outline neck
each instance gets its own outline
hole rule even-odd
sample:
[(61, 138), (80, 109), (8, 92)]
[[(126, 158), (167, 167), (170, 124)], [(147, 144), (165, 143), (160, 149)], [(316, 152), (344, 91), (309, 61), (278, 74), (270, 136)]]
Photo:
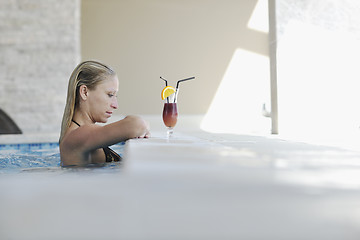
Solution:
[(72, 120), (76, 122), (80, 125), (83, 126), (81, 125), (95, 124), (95, 121), (92, 120), (89, 114), (88, 114), (80, 109), (76, 109), (73, 117)]

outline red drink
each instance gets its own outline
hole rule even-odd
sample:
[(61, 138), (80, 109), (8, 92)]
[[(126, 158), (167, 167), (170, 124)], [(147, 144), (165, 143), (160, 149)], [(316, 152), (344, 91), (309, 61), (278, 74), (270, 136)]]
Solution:
[(177, 121), (178, 114), (177, 109), (177, 104), (175, 103), (166, 103), (164, 104), (163, 115), (163, 119), (164, 123), (167, 127), (171, 127), (171, 128), (175, 126)]

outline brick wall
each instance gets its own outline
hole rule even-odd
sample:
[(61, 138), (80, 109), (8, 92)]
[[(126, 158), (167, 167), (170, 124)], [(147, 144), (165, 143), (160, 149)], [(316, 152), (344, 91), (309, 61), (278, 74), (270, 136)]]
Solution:
[(0, 107), (14, 120), (24, 133), (43, 132), (59, 132), (66, 96), (67, 81), (73, 69), (80, 59), (80, 0), (0, 0)]

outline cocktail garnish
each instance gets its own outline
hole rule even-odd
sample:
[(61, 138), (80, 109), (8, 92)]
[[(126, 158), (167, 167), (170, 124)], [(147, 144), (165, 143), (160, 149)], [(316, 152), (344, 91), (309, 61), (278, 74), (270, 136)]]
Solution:
[(176, 92), (176, 89), (174, 87), (170, 86), (167, 86), (162, 90), (161, 95), (162, 100), (163, 100), (168, 97), (172, 94)]

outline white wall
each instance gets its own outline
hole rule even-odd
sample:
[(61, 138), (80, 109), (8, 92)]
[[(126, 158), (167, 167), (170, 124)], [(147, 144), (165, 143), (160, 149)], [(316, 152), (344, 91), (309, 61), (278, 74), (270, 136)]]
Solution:
[[(179, 110), (181, 114), (206, 114), (228, 70), (235, 53), (241, 50), (267, 58), (268, 52), (267, 33), (253, 28), (248, 25), (252, 17), (258, 0), (139, 0), (135, 1), (123, 0), (82, 0), (82, 35), (81, 39), (82, 47), (82, 59), (98, 59), (113, 66), (119, 75), (120, 81), (119, 104), (119, 112), (123, 114), (135, 113), (140, 114), (160, 114), (162, 110), (162, 103), (159, 95), (165, 83), (158, 77), (162, 76), (170, 80), (172, 86), (176, 80), (188, 77), (195, 76), (195, 80), (191, 82), (186, 82), (181, 85), (179, 96)], [(245, 59), (245, 65), (237, 67), (243, 69), (257, 71), (268, 71), (268, 65), (263, 70), (253, 65), (247, 65)], [(242, 91), (246, 91), (247, 81), (252, 85), (252, 78), (234, 79), (242, 83)], [(227, 102), (227, 108), (234, 107), (246, 115), (246, 111), (240, 107), (237, 102)], [(267, 16), (267, 8), (262, 11)], [(258, 113), (262, 113), (260, 104)]]

